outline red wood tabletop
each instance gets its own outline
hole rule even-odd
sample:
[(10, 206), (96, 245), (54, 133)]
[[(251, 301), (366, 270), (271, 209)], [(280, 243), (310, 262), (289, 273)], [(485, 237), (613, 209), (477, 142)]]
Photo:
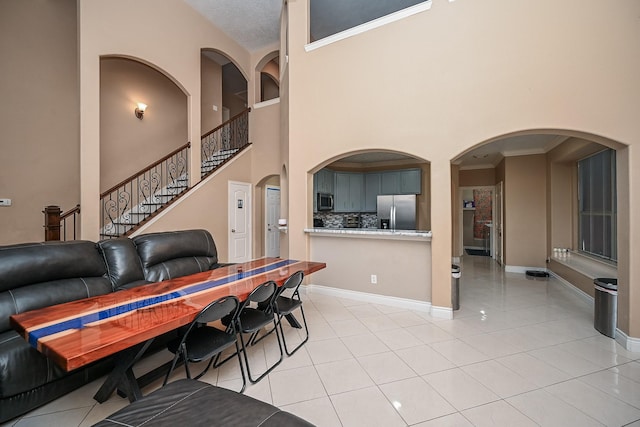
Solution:
[(234, 295), (243, 301), (256, 286), (273, 279), (279, 286), (294, 272), (301, 270), (307, 275), (327, 267), (325, 263), (268, 258), (263, 258), (249, 262), (222, 267), (217, 269), (95, 297), (84, 299), (31, 311), (11, 316), (11, 324), (28, 342), (67, 371), (75, 369), (187, 324), (209, 303), (223, 296)]

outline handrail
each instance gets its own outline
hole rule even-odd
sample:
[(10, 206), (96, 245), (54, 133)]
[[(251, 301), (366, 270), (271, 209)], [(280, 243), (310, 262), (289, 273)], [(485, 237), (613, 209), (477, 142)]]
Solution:
[(202, 135), (201, 138), (202, 139), (206, 137), (227, 125), (241, 116), (250, 112), (252, 108), (248, 107), (225, 122), (213, 129)]
[(60, 219), (61, 221), (66, 219), (68, 217), (76, 213), (79, 214), (80, 212), (80, 204), (77, 204), (75, 207), (60, 215)]
[(101, 225), (100, 236), (104, 238), (113, 238), (129, 234), (138, 228), (141, 224), (157, 214), (183, 194), (189, 189), (189, 151), (191, 144), (187, 143), (156, 161), (137, 173), (122, 181), (117, 185), (104, 192), (100, 195), (101, 209)]
[(80, 212), (80, 205), (78, 205), (64, 213), (61, 213), (61, 209), (56, 205), (52, 205), (46, 206), (42, 212), (45, 216), (44, 231), (45, 229), (45, 241), (67, 241), (67, 220), (70, 216), (73, 220), (72, 235), (71, 233), (72, 240), (76, 240), (77, 224), (77, 219)]
[(189, 147), (190, 149), (191, 143), (187, 142), (186, 144), (180, 147), (168, 154), (162, 158), (156, 161), (145, 168), (118, 183), (108, 190), (100, 194), (100, 198), (102, 198), (129, 182), (141, 175), (175, 155)]
[(201, 140), (201, 180), (210, 175), (221, 166), (243, 149), (249, 145), (249, 113), (251, 109), (247, 108), (229, 120), (204, 135)]

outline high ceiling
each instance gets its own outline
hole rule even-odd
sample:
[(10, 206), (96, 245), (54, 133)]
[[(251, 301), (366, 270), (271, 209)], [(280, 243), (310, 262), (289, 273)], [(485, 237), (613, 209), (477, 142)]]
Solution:
[(188, 4), (246, 49), (251, 52), (265, 48), (278, 42), (280, 33), (280, 19), (282, 0), (184, 0)]
[[(278, 44), (280, 31), (280, 18), (283, 0), (185, 0), (189, 5), (250, 52)], [(310, 24), (311, 40), (317, 40), (425, 1), (426, 0), (310, 0)]]
[[(278, 45), (280, 32), (280, 17), (283, 0), (183, 0), (250, 52)], [(316, 40), (385, 15), (420, 3), (425, 0), (309, 0), (311, 12), (311, 40)], [(533, 135), (508, 137), (482, 146), (460, 156), (453, 162), (464, 168), (494, 167), (505, 156), (545, 153), (557, 145), (563, 140), (556, 135)], [(387, 161), (398, 161), (409, 157), (387, 152), (357, 154), (341, 161), (364, 163)], [(222, 57), (221, 65), (226, 63)]]

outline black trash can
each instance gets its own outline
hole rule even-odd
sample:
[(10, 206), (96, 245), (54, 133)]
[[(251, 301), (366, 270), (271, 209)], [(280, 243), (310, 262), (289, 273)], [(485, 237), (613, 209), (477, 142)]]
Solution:
[(459, 297), (459, 285), (461, 274), (461, 269), (459, 265), (452, 264), (451, 267), (452, 280), (451, 289), (451, 294), (452, 306), (453, 310), (459, 310), (460, 306)]
[(617, 321), (617, 279), (613, 278), (596, 278), (594, 281), (595, 288), (594, 309), (594, 328), (608, 337), (615, 338), (615, 334)]

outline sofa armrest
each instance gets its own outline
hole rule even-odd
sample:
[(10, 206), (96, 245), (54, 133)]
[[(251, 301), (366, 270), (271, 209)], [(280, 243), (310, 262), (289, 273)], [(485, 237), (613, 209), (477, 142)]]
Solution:
[(181, 425), (191, 426), (196, 425), (215, 427), (219, 426), (250, 427), (314, 427), (310, 423), (290, 413), (281, 410), (274, 406), (236, 392), (192, 379), (183, 379), (171, 383), (116, 412), (94, 426), (105, 427), (143, 425), (148, 426)]

